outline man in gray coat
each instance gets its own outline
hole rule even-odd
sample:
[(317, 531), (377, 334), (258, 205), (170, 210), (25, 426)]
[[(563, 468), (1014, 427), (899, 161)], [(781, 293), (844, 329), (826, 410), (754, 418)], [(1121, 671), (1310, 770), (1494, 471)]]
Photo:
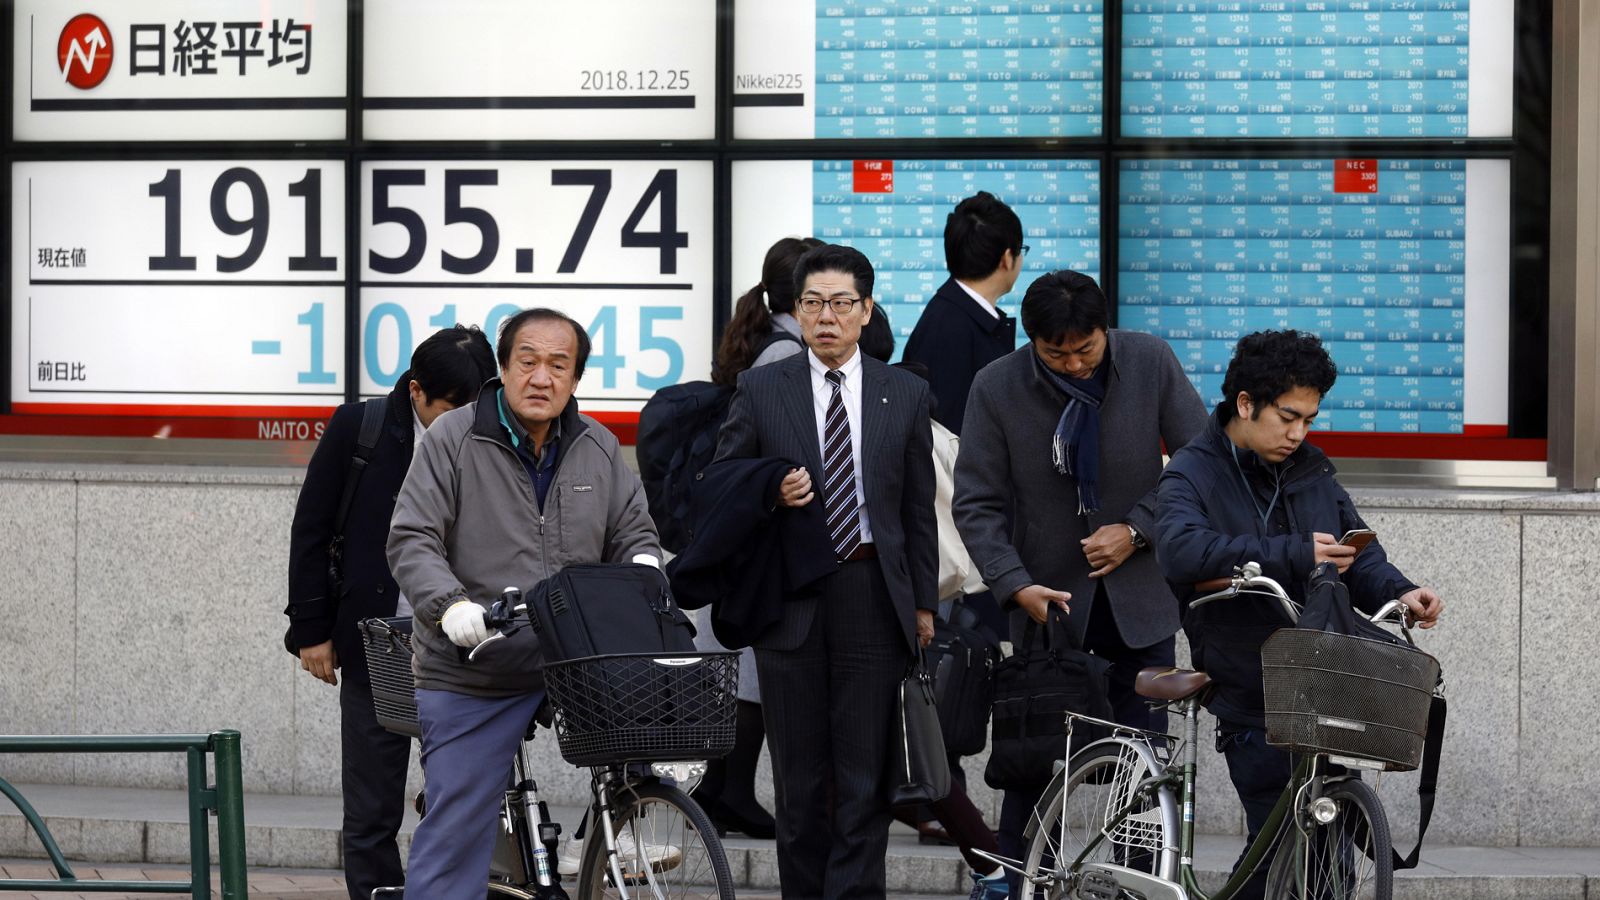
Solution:
[(427, 813), (413, 837), (405, 894), (429, 900), (481, 900), (489, 872), (499, 801), (512, 768), (512, 756), (543, 698), (542, 658), (532, 628), (488, 645), (471, 663), (463, 652), (487, 640), (486, 609), (509, 584), (527, 589), (572, 563), (628, 562), (638, 554), (660, 559), (659, 543), (640, 480), (625, 464), (617, 439), (596, 421), (580, 414), (572, 397), (589, 354), (590, 340), (579, 324), (556, 310), (535, 308), (518, 312), (503, 325), (496, 348), (501, 377), (485, 383), (475, 402), (440, 416), (419, 445), (394, 509), (386, 552), (397, 583), (414, 605), (415, 667), (423, 765), (427, 776)]
[[(1020, 320), (1031, 343), (989, 365), (978, 373), (969, 396), (955, 472), (954, 517), (963, 540), (985, 583), (1010, 613), (1010, 637), (1020, 648), (1029, 618), (1043, 624), (1052, 605), (1068, 612), (1067, 626), (1086, 650), (1110, 661), (1110, 702), (1118, 722), (1138, 727), (1161, 728), (1164, 716), (1152, 713), (1131, 688), (1142, 667), (1173, 665), (1179, 609), (1149, 546), (1156, 533), (1155, 500), (1165, 452), (1174, 452), (1204, 431), (1208, 413), (1168, 345), (1157, 337), (1107, 328), (1107, 301), (1092, 277), (1066, 270), (1039, 277), (1025, 292)], [(999, 834), (1001, 854), (1020, 858), (1022, 831), (1038, 791), (1006, 791)], [(1052, 772), (1039, 772), (1041, 791)]]

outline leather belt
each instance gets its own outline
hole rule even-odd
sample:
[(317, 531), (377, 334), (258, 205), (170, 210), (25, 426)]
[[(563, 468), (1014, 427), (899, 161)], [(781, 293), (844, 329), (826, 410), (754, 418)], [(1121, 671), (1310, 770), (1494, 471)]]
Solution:
[(879, 556), (874, 543), (861, 543), (849, 555), (840, 561), (843, 562), (849, 562), (875, 559)]

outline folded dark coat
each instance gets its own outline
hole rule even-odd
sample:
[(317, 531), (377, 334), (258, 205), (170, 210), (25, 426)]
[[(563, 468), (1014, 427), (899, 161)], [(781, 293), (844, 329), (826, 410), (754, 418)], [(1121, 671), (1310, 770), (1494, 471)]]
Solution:
[(712, 628), (718, 640), (731, 650), (748, 646), (781, 619), (783, 601), (811, 596), (821, 578), (838, 570), (834, 549), (829, 543), (820, 500), (799, 508), (775, 507), (779, 483), (797, 464), (780, 458), (728, 459), (709, 466), (700, 476), (691, 500), (692, 525), (690, 545), (666, 567), (678, 605), (688, 609), (712, 607)]

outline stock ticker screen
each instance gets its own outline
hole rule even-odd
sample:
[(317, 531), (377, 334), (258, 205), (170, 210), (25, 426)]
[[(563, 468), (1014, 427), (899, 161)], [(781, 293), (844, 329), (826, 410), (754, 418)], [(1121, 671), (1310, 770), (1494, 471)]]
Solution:
[(908, 2), (904, 0), (822, 0), (776, 4), (768, 0), (737, 0), (735, 7), (735, 131), (736, 137), (845, 139), (1095, 137), (1103, 133), (1104, 3), (1099, 0), (992, 0), (985, 2)]
[(1509, 137), (1510, 127), (1512, 4), (1503, 0), (1127, 0), (1121, 21), (1121, 129), (1124, 136), (1156, 138)]
[[(1216, 403), (1233, 345), (1244, 335), (1263, 329), (1297, 329), (1320, 334), (1339, 368), (1339, 380), (1324, 403), (1316, 427), (1330, 431), (1461, 434), (1467, 422), (1505, 420), (1492, 391), (1469, 405), (1468, 363), (1479, 362), (1503, 373), (1504, 357), (1490, 348), (1504, 324), (1505, 250), (1490, 233), (1474, 233), (1470, 220), (1504, 218), (1507, 195), (1493, 185), (1505, 174), (1503, 160), (1323, 159), (1130, 160), (1121, 162), (1118, 285), (1119, 324), (1166, 338), (1207, 403)], [(1477, 311), (1485, 315), (1471, 342), (1468, 323)]]

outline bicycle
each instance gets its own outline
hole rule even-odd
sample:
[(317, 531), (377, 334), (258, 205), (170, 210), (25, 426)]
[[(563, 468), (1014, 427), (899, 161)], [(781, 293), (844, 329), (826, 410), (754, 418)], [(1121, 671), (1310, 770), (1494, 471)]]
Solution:
[[(588, 833), (577, 881), (578, 898), (734, 898), (733, 879), (722, 844), (708, 816), (680, 785), (690, 784), (704, 774), (706, 757), (715, 756), (720, 735), (696, 735), (695, 749), (713, 751), (697, 759), (684, 759), (666, 742), (655, 743), (656, 760), (638, 759), (611, 739), (595, 747), (606, 759), (568, 752), (576, 737), (579, 751), (584, 749), (586, 717), (605, 720), (610, 726), (630, 716), (627, 710), (586, 709), (583, 682), (597, 675), (611, 679), (630, 670), (650, 672), (653, 689), (670, 684), (707, 693), (716, 704), (725, 693), (728, 710), (724, 754), (732, 743), (732, 704), (737, 681), (737, 653), (700, 654), (661, 659), (646, 653), (547, 664), (547, 689), (564, 758), (591, 769), (591, 801), (586, 814)], [(556, 862), (561, 826), (551, 819), (547, 803), (539, 798), (530, 748), (538, 724), (530, 723), (513, 761), (513, 768), (500, 808), (501, 821), (486, 891), (487, 900), (566, 900)], [(375, 619), (361, 622), (378, 722), (390, 731), (420, 738), (411, 672), (410, 619)], [(508, 590), (486, 618), (493, 642), (522, 626), (516, 618), (527, 611)], [(374, 890), (374, 900), (381, 894), (398, 895), (403, 886)], [(632, 711), (651, 720), (650, 710)], [(427, 814), (418, 796), (418, 813)]]
[[(1203, 672), (1179, 669), (1145, 669), (1137, 675), (1135, 691), (1182, 717), (1181, 738), (1068, 713), (1065, 745), (1070, 748), (1074, 722), (1101, 728), (1109, 735), (1081, 749), (1056, 772), (1025, 830), (1028, 848), (1022, 862), (984, 854), (1022, 877), (1029, 896), (1086, 900), (1207, 900), (1193, 869), (1195, 840), (1194, 813), (1198, 749), (1198, 713), (1211, 681)], [(1327, 751), (1304, 753), (1267, 821), (1230, 878), (1209, 900), (1230, 900), (1272, 852), (1265, 895), (1300, 900), (1391, 900), (1393, 884), (1393, 852), (1387, 818), (1375, 790), (1351, 770), (1406, 767)], [(1232, 577), (1197, 586), (1214, 592), (1193, 601), (1194, 606), (1248, 594), (1277, 600), (1293, 623), (1301, 612), (1282, 587), (1252, 562), (1238, 568)], [(1392, 600), (1369, 620), (1410, 629), (1406, 606)], [(1425, 692), (1430, 698), (1439, 675), (1435, 662)]]

